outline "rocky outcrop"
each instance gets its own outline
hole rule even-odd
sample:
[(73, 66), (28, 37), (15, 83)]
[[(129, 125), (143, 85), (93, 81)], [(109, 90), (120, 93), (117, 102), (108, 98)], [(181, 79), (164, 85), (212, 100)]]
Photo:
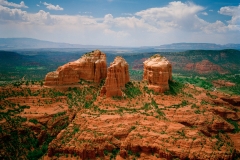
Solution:
[(110, 66), (107, 70), (107, 77), (105, 81), (105, 83), (101, 90), (101, 96), (106, 95), (107, 97), (118, 96), (122, 96), (122, 90), (125, 86), (126, 83), (129, 82), (129, 78), (128, 63), (123, 58), (118, 56), (114, 60), (110, 65)]
[(237, 85), (235, 83), (223, 80), (215, 80), (211, 82), (213, 83), (212, 84), (216, 87), (220, 87), (225, 86), (229, 87)]
[[(196, 127), (192, 128), (183, 125), (179, 123), (163, 120), (153, 117), (137, 114), (128, 114), (123, 116), (119, 115), (96, 115), (92, 117), (86, 114), (77, 114), (75, 120), (75, 124), (71, 124), (65, 129), (60, 132), (57, 137), (49, 144), (48, 151), (49, 160), (56, 154), (61, 153), (76, 155), (82, 159), (96, 159), (96, 157), (100, 157), (102, 159), (108, 159), (106, 153), (110, 154), (113, 153), (118, 154), (116, 159), (134, 159), (131, 155), (138, 155), (139, 159), (156, 159), (157, 156), (160, 159), (172, 159), (176, 158), (183, 159), (210, 159), (214, 154), (214, 159), (232, 159), (232, 152), (228, 151), (234, 147), (232, 147), (233, 143), (224, 135), (220, 135), (223, 140), (220, 147), (217, 139), (211, 136), (206, 136), (199, 131)], [(155, 157), (148, 157), (152, 155)]]
[(201, 74), (205, 74), (215, 72), (222, 74), (227, 73), (227, 71), (226, 71), (218, 65), (217, 65), (213, 63), (208, 60), (202, 60), (202, 61), (195, 63), (189, 63), (185, 65), (185, 70), (194, 71)]
[(143, 80), (147, 80), (149, 84), (148, 87), (148, 88), (153, 90), (156, 92), (163, 92), (169, 89), (169, 85), (167, 81), (172, 80), (172, 66), (168, 60), (164, 57), (161, 56), (157, 54), (155, 55), (143, 62), (144, 64), (144, 71)]
[(92, 81), (99, 83), (101, 79), (102, 79), (106, 78), (107, 69), (106, 56), (104, 53), (98, 50), (96, 50), (89, 53), (84, 54), (81, 58), (73, 62), (70, 62), (64, 65), (59, 67), (56, 71), (48, 73), (45, 78), (45, 85), (49, 86), (60, 85), (73, 84), (79, 82), (81, 78), (82, 79)]
[(221, 97), (222, 100), (229, 103), (230, 104), (234, 106), (240, 106), (240, 96), (235, 96), (231, 97)]

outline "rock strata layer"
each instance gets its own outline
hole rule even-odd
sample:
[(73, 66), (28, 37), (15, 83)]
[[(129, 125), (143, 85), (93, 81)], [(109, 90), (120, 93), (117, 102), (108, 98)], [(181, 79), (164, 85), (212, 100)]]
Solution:
[(215, 72), (222, 74), (224, 74), (228, 72), (226, 71), (221, 67), (220, 66), (213, 63), (208, 60), (202, 60), (202, 61), (195, 63), (190, 63), (186, 64), (185, 69), (191, 71), (196, 71), (197, 73), (204, 74)]
[(48, 73), (45, 78), (45, 85), (49, 86), (60, 85), (64, 85), (73, 84), (79, 82), (81, 78), (82, 79), (92, 81), (99, 83), (101, 79), (102, 79), (106, 78), (107, 68), (106, 57), (105, 53), (102, 52), (98, 50), (96, 50), (89, 53), (84, 54), (81, 58), (73, 62), (70, 62), (64, 65), (59, 67), (56, 71)]
[(163, 57), (158, 54), (156, 54), (145, 61), (143, 62), (144, 66), (144, 71), (143, 80), (147, 80), (149, 84), (148, 87), (148, 88), (153, 90), (156, 92), (163, 92), (169, 89), (169, 85), (167, 81), (172, 80), (172, 66), (168, 60), (164, 57)]
[(123, 58), (118, 56), (114, 60), (110, 65), (110, 66), (107, 70), (107, 77), (105, 81), (105, 83), (101, 90), (101, 96), (106, 95), (107, 97), (118, 96), (122, 96), (122, 90), (125, 86), (125, 84), (129, 82), (129, 78), (128, 63)]

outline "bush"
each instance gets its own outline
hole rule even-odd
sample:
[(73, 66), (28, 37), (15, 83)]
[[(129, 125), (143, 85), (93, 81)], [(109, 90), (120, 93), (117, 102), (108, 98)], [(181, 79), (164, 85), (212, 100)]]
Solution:
[(31, 122), (35, 124), (39, 123), (38, 122), (38, 120), (36, 119), (30, 119), (29, 122)]
[(33, 160), (37, 160), (41, 157), (42, 157), (44, 153), (43, 153), (41, 149), (37, 149), (35, 150), (34, 150), (28, 153), (27, 158)]
[(182, 89), (184, 85), (180, 83), (175, 81), (170, 81), (169, 79), (169, 90), (164, 92), (166, 95), (176, 95), (181, 92)]
[(128, 98), (135, 98), (137, 96), (142, 94), (142, 93), (138, 87), (134, 86), (135, 85), (131, 82), (129, 82), (125, 85), (125, 89), (123, 91), (126, 95)]
[(234, 127), (235, 128), (233, 132), (236, 133), (240, 132), (240, 130), (239, 126), (237, 122), (230, 119), (227, 119), (228, 123), (232, 124)]

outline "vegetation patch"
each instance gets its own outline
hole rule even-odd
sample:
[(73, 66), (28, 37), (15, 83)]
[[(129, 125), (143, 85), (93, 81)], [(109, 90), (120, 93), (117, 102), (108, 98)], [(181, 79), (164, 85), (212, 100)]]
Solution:
[(184, 85), (183, 84), (176, 81), (169, 81), (169, 90), (164, 92), (166, 96), (167, 95), (176, 95), (180, 93), (181, 92)]
[(133, 82), (129, 82), (125, 85), (125, 89), (122, 91), (125, 93), (126, 97), (131, 98), (135, 98), (137, 96), (141, 95), (142, 93), (139, 87), (139, 86), (134, 85)]
[(230, 119), (227, 119), (227, 123), (228, 122), (234, 126), (234, 131), (232, 132), (236, 133), (239, 133), (240, 132), (240, 128), (237, 122)]
[(38, 120), (36, 119), (29, 119), (29, 122), (33, 122), (31, 123), (37, 124), (38, 122)]

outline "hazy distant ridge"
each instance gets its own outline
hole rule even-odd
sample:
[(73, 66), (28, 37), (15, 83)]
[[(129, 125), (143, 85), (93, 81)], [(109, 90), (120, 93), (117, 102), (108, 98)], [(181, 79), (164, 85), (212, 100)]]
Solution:
[(92, 45), (85, 45), (77, 44), (61, 43), (46, 41), (29, 38), (0, 38), (0, 49), (31, 49), (48, 48), (87, 48), (97, 48), (102, 46)]
[[(29, 38), (0, 38), (0, 50), (22, 49), (29, 49), (50, 48), (95, 48), (93, 49), (100, 48), (114, 48), (117, 46), (109, 46), (91, 45), (73, 44), (65, 43), (61, 43), (46, 41)], [(240, 44), (228, 44), (222, 45), (211, 43), (174, 43), (172, 44), (168, 44), (157, 46), (149, 46), (150, 47), (148, 48), (168, 49), (193, 50), (211, 50), (232, 49), (240, 49)], [(148, 47), (148, 46), (146, 46), (144, 47)], [(138, 48), (136, 47), (135, 47), (133, 48)]]
[(160, 45), (159, 48), (164, 49), (180, 49), (197, 50), (213, 50), (230, 49), (240, 49), (240, 44), (228, 44), (222, 45), (211, 43), (174, 43), (170, 44)]

